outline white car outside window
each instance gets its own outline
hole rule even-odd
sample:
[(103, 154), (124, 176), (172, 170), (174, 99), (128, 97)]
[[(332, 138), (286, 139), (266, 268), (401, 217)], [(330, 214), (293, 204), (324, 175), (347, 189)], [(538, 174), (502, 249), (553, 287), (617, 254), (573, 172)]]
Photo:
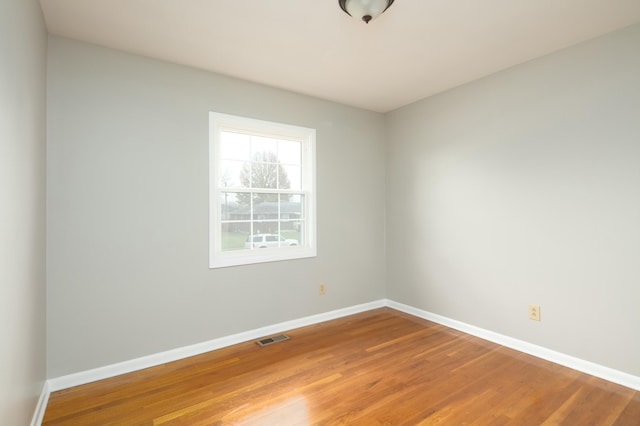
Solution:
[(274, 234), (262, 234), (258, 235), (253, 235), (248, 237), (245, 243), (245, 249), (262, 248), (278, 247), (289, 246), (298, 246), (299, 242), (294, 239), (286, 239), (280, 235)]

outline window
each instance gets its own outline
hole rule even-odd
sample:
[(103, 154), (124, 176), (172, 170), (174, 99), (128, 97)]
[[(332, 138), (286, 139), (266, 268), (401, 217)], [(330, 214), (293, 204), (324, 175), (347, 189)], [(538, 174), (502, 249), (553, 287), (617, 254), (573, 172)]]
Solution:
[(210, 112), (210, 268), (311, 257), (316, 256), (315, 191), (315, 130), (306, 128)]

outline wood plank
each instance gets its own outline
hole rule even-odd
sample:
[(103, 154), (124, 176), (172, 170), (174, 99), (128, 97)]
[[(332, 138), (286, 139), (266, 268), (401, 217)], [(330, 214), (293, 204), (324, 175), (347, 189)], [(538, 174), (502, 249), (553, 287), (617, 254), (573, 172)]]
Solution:
[(264, 347), (248, 342), (178, 361), (53, 393), (44, 416), (44, 425), (197, 425), (228, 424), (254, 425), (347, 424), (474, 424), (479, 425), (566, 424), (640, 425), (640, 392), (614, 384), (388, 308), (382, 308), (323, 323), (289, 331), (290, 340)]

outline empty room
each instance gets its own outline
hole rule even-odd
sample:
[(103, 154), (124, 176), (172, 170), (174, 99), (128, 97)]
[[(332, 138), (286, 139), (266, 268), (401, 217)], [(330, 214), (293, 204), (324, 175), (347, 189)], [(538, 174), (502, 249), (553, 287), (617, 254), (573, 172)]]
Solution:
[(315, 424), (640, 425), (640, 3), (636, 0), (459, 0), (0, 0), (0, 425), (308, 425)]

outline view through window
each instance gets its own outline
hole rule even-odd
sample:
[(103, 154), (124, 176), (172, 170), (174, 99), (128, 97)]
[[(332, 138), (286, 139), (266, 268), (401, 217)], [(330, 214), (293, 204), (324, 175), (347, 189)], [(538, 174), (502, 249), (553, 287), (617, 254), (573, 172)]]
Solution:
[(211, 267), (224, 266), (315, 256), (315, 131), (311, 129), (227, 115), (211, 113), (211, 216), (210, 237)]

